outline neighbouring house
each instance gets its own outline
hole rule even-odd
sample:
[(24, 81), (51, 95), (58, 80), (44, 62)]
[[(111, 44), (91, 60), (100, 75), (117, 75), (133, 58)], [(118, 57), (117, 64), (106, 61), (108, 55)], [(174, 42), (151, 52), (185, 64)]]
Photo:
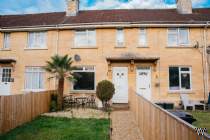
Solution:
[(0, 42), (1, 46), (0, 55), (0, 94), (5, 95), (18, 94), (33, 91), (39, 91), (55, 89), (57, 87), (55, 80), (48, 80), (49, 75), (42, 68), (51, 57), (56, 54), (62, 55), (69, 54), (74, 60), (74, 64), (79, 69), (73, 72), (81, 74), (76, 83), (65, 82), (65, 94), (73, 93), (82, 94), (94, 94), (98, 82), (105, 79), (111, 80), (115, 84), (116, 92), (112, 101), (115, 103), (129, 103), (129, 89), (135, 90), (139, 94), (154, 102), (172, 102), (178, 105), (180, 101), (180, 93), (189, 94), (190, 98), (194, 100), (207, 100), (207, 96), (209, 91), (209, 72), (207, 48), (210, 44), (210, 30), (209, 26), (210, 16), (210, 9), (192, 9), (192, 4), (190, 0), (177, 0), (177, 9), (135, 9), (103, 10), (93, 10), (83, 11), (79, 10), (79, 0), (67, 0), (67, 7), (66, 12), (32, 14), (18, 15), (4, 15), (0, 16)]

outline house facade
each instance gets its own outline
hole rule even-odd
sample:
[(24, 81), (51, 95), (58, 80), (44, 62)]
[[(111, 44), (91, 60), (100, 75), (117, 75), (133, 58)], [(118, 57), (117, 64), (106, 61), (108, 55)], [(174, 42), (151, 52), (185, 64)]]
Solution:
[(210, 31), (208, 23), (210, 20), (210, 9), (192, 9), (192, 4), (190, 0), (177, 0), (177, 9), (152, 9), (104, 10), (79, 11), (79, 0), (67, 0), (67, 12), (15, 15), (5, 15), (0, 17), (0, 75), (1, 79), (0, 86), (0, 95), (6, 95), (26, 93), (33, 91), (54, 90), (57, 86), (55, 80), (48, 80), (49, 75), (43, 69), (50, 57), (56, 54), (61, 55), (70, 55), (74, 61), (74, 65), (78, 67), (74, 72), (80, 75), (75, 83), (65, 82), (65, 94), (77, 93), (86, 95), (95, 93), (97, 83), (102, 80), (107, 79), (113, 82), (116, 88), (116, 92), (112, 100), (115, 103), (129, 103), (129, 90), (135, 90), (137, 93), (154, 102), (172, 102), (178, 105), (180, 101), (180, 94), (188, 94), (192, 100), (206, 100), (209, 89), (209, 70), (207, 56), (207, 49), (210, 44)]

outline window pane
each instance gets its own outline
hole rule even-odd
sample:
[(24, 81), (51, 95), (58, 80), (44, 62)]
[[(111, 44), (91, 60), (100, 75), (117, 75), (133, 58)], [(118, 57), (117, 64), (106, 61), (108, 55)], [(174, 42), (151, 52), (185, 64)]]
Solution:
[(180, 69), (182, 70), (180, 71), (190, 71), (190, 68), (184, 67)]
[(182, 28), (180, 28), (179, 33), (179, 44), (188, 44), (189, 43), (188, 34), (188, 29)]
[(124, 41), (124, 34), (122, 29), (118, 29), (117, 32), (117, 45), (123, 45)]
[(88, 33), (88, 45), (91, 46), (95, 46), (96, 44), (96, 34), (95, 30), (89, 30)]
[(10, 33), (4, 33), (4, 43), (3, 47), (4, 49), (8, 49), (10, 46)]
[(29, 42), (28, 46), (29, 48), (33, 48), (34, 44), (35, 39), (34, 41), (35, 38), (34, 33), (29, 33), (29, 40), (28, 44)]
[(190, 74), (188, 73), (182, 73), (181, 76), (181, 88), (184, 89), (191, 89), (190, 82)]
[(44, 87), (44, 74), (41, 72), (40, 71), (39, 78), (39, 89), (43, 89)]
[(42, 69), (43, 68), (37, 67), (28, 67), (26, 68), (25, 81), (25, 89), (43, 89), (44, 87), (44, 73)]
[(87, 33), (86, 31), (77, 31), (75, 35), (75, 45), (78, 46), (87, 46), (88, 42)]
[(94, 90), (95, 88), (95, 73), (93, 72), (75, 72), (76, 78), (76, 82), (74, 84), (73, 89), (76, 90)]
[(168, 29), (168, 45), (172, 45), (173, 46), (178, 44), (178, 30), (174, 28), (170, 29)]
[(144, 29), (140, 29), (139, 43), (141, 45), (146, 45), (146, 40), (147, 42), (146, 35), (146, 30)]
[(46, 33), (44, 32), (42, 32), (40, 36), (40, 46), (41, 48), (45, 48), (46, 46)]
[(180, 89), (179, 86), (179, 68), (177, 67), (170, 67), (169, 70), (169, 82), (170, 90), (179, 90)]
[(46, 32), (31, 32), (29, 33), (28, 46), (30, 48), (45, 48), (46, 46)]

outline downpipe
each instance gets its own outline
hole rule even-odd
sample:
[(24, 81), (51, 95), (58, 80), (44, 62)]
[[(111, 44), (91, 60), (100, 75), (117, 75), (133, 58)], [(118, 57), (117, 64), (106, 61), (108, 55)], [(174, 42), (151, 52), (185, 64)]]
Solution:
[(209, 70), (208, 61), (207, 46), (207, 35), (209, 24), (209, 23), (208, 21), (204, 27), (204, 33), (203, 31), (204, 40), (203, 55), (203, 63), (204, 79), (204, 101), (206, 101), (206, 96), (208, 95), (209, 85), (208, 86), (209, 82)]

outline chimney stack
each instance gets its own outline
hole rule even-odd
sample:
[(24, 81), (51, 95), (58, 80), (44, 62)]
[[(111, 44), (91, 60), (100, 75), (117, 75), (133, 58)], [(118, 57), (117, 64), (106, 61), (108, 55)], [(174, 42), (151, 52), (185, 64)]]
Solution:
[(66, 16), (76, 16), (78, 14), (79, 10), (79, 0), (66, 0), (67, 5), (66, 12)]
[(192, 1), (190, 0), (176, 0), (177, 4), (177, 11), (181, 14), (192, 14)]

